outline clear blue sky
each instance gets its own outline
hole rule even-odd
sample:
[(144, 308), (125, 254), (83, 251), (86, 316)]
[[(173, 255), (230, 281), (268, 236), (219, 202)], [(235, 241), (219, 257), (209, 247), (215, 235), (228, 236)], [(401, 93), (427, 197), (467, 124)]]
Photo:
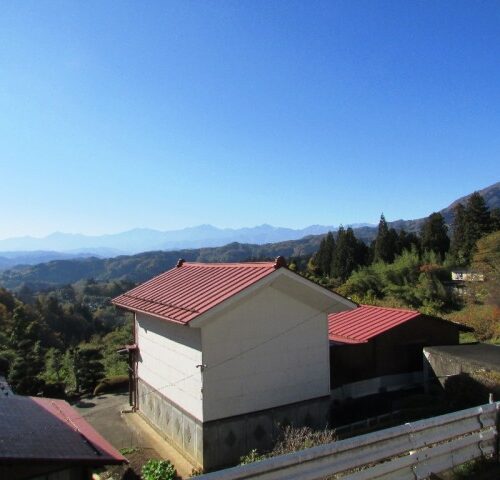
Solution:
[(135, 227), (170, 229), (206, 223), (224, 227), (252, 226), (263, 223), (294, 227), (318, 224), (377, 222), (382, 210), (388, 219), (421, 217), (447, 205), (457, 197), (500, 180), (500, 2), (496, 1), (355, 1), (225, 0), (140, 2), (110, 1), (2, 1), (0, 16), (0, 238), (25, 234), (42, 235), (52, 232), (112, 233)]

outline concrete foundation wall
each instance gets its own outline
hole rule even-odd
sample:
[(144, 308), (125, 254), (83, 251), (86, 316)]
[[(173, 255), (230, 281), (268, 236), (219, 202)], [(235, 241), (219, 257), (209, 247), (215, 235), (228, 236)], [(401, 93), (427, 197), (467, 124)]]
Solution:
[(192, 462), (200, 466), (203, 466), (203, 435), (201, 422), (195, 418), (145, 382), (139, 379), (138, 384), (139, 411), (156, 430), (185, 456)]
[(284, 406), (266, 410), (205, 423), (203, 427), (204, 442), (204, 465), (206, 469), (211, 470), (233, 465), (239, 462), (240, 457), (247, 454), (253, 449), (263, 452), (272, 448), (281, 428), (287, 425), (293, 425), (297, 427), (306, 426), (316, 429), (325, 429), (328, 424), (330, 401), (330, 397), (324, 397)]
[(170, 443), (191, 462), (208, 470), (213, 470), (238, 463), (241, 456), (248, 454), (254, 448), (262, 452), (272, 448), (279, 432), (280, 426), (292, 425), (297, 426), (307, 426), (318, 429), (324, 429), (328, 425), (330, 397), (324, 397), (243, 415), (202, 423), (183, 410), (143, 381), (138, 381), (140, 412), (149, 423)]

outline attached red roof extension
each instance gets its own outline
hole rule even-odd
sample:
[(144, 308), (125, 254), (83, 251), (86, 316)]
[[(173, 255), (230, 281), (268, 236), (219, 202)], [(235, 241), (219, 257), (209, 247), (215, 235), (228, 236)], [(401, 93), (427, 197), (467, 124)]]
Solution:
[(151, 315), (182, 324), (186, 324), (210, 309), (274, 272), (278, 268), (284, 265), (284, 260), (279, 256), (276, 262), (234, 263), (191, 263), (179, 261), (178, 266), (164, 273), (113, 299), (113, 304), (126, 309)]
[(362, 305), (355, 309), (328, 315), (329, 340), (345, 343), (365, 343), (374, 337), (421, 315), (420, 312), (411, 310), (392, 308), (364, 305)]

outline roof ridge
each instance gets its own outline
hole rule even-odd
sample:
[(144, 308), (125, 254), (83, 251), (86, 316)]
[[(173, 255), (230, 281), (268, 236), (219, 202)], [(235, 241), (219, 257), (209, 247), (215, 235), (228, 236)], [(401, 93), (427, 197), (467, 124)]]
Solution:
[(416, 313), (420, 314), (422, 313), (417, 310), (409, 309), (405, 308), (393, 307), (380, 306), (376, 305), (360, 304), (360, 307), (367, 307), (380, 309), (391, 310), (402, 312)]
[(222, 262), (187, 262), (183, 263), (182, 266), (191, 265), (195, 266), (208, 267), (226, 267), (230, 266), (239, 267), (251, 267), (266, 266), (270, 266), (270, 267), (275, 265), (275, 261), (268, 261), (266, 262), (226, 262), (228, 263)]

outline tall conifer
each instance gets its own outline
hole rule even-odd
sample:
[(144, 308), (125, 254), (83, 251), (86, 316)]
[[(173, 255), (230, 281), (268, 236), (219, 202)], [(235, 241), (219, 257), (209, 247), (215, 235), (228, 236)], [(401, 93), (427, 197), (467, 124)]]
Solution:
[(427, 218), (422, 226), (420, 234), (421, 238), (421, 244), (423, 250), (433, 251), (439, 254), (442, 260), (445, 254), (449, 249), (450, 245), (450, 240), (447, 234), (447, 228), (443, 216), (439, 213), (434, 212)]

